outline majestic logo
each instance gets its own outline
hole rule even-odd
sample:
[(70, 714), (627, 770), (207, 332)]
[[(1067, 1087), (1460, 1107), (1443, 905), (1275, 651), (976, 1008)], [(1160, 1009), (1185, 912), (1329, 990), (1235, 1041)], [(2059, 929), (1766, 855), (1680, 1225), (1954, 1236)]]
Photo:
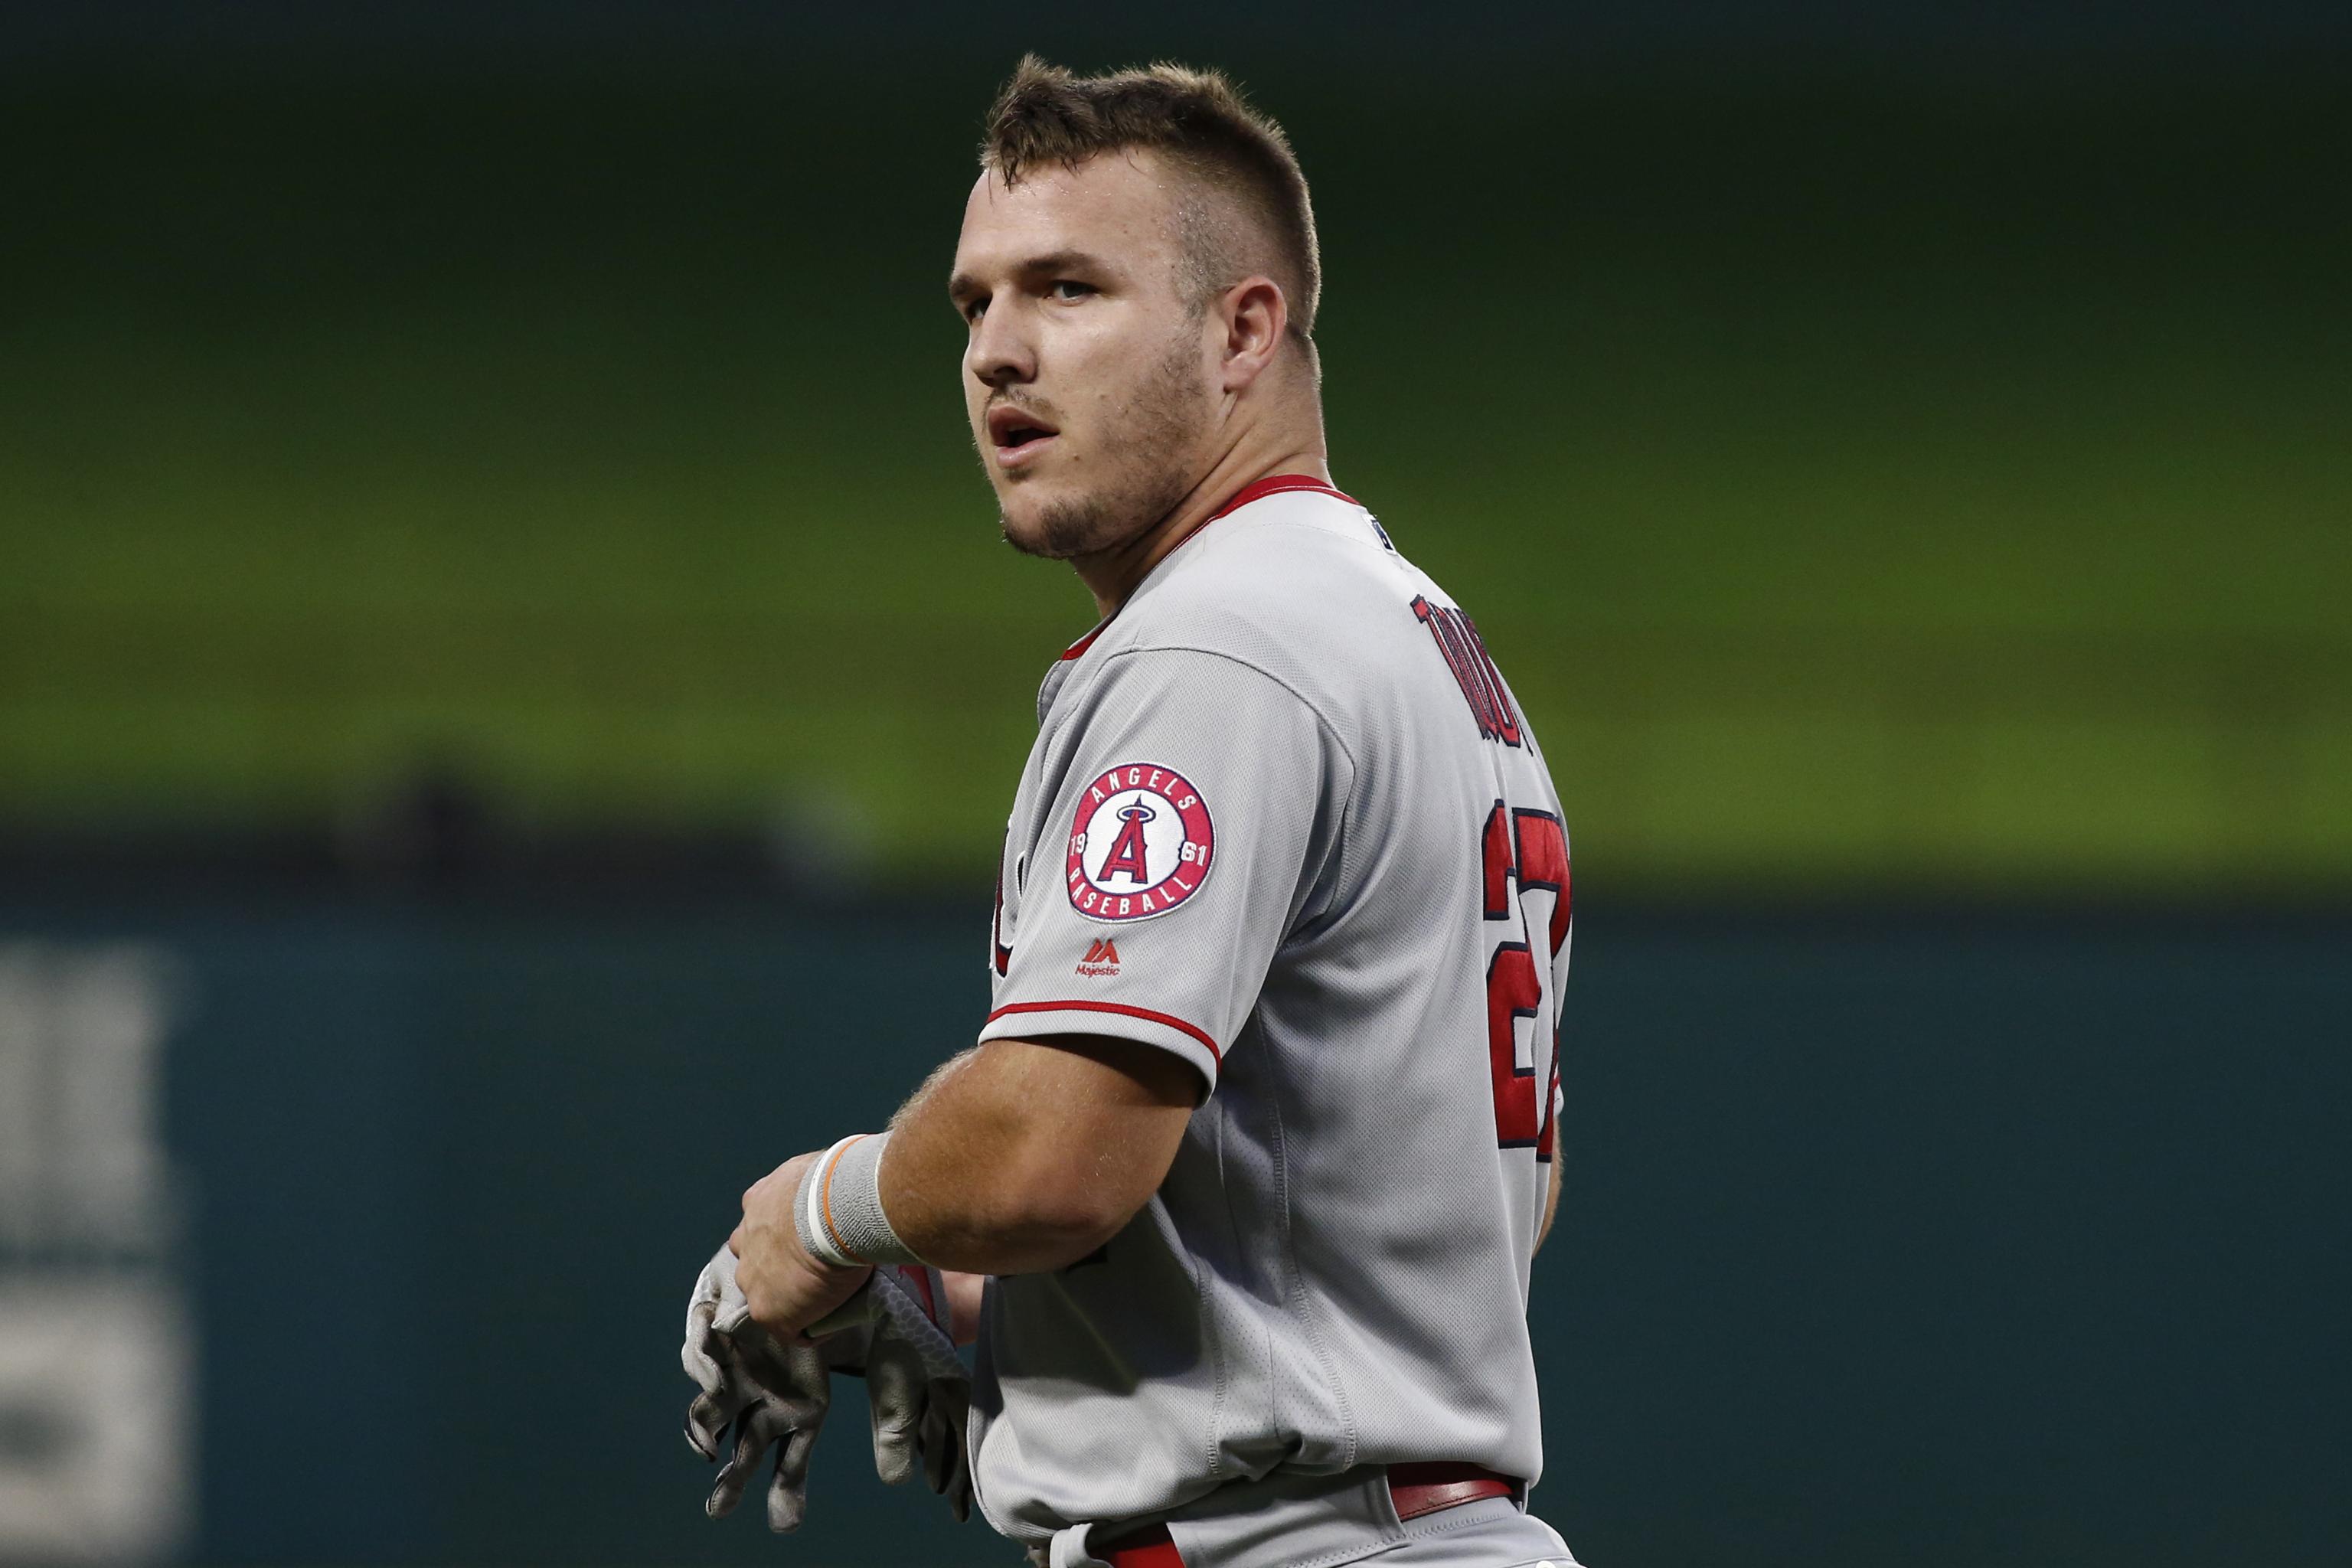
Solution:
[(1120, 959), (1114, 941), (1107, 937), (1094, 940), (1075, 972), (1081, 976), (1091, 977), (1113, 976), (1117, 974)]
[(1184, 776), (1160, 765), (1133, 763), (1106, 770), (1085, 789), (1079, 800), (1068, 848), (1067, 882), (1072, 905), (1086, 916), (1107, 921), (1140, 920), (1165, 913), (1193, 895), (1212, 868), (1213, 829), (1206, 805)]

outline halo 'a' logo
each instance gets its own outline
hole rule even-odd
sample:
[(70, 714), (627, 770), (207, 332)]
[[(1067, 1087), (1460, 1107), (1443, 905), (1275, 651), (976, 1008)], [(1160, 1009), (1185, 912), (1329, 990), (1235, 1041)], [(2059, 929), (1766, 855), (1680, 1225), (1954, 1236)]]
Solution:
[(1112, 767), (1095, 778), (1081, 794), (1068, 847), (1067, 880), (1070, 901), (1083, 914), (1107, 921), (1141, 920), (1167, 912), (1189, 898), (1201, 885), (1212, 866), (1213, 830), (1208, 809), (1192, 784), (1175, 771), (1148, 763)]

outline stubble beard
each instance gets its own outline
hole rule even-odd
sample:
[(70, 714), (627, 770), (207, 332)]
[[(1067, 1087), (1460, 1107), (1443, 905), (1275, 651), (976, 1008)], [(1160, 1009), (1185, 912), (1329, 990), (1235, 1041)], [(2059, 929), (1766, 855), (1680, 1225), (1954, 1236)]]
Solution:
[(1048, 502), (1027, 530), (1017, 533), (1007, 518), (999, 517), (1005, 542), (1018, 552), (1041, 558), (1065, 560), (1108, 550), (1145, 531), (1169, 515), (1191, 489), (1186, 458), (1208, 395), (1198, 380), (1197, 339), (1186, 330), (1179, 332), (1135, 393), (1121, 427), (1112, 434), (1118, 446), (1131, 455), (1129, 468), (1094, 493)]

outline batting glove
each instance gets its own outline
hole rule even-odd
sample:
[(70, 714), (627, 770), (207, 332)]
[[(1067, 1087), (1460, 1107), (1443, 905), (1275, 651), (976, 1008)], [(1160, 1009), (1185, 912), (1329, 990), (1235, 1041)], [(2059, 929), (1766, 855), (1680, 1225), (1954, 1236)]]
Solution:
[(919, 1459), (930, 1489), (943, 1497), (959, 1523), (969, 1519), (973, 1493), (965, 1439), (971, 1394), (970, 1376), (953, 1345), (946, 1286), (938, 1269), (917, 1266), (881, 1266), (850, 1300), (809, 1329), (831, 1368), (867, 1381), (877, 1470), (886, 1484), (900, 1484), (913, 1475)]
[(701, 1391), (687, 1411), (686, 1434), (690, 1446), (708, 1461), (728, 1456), (704, 1507), (712, 1519), (725, 1517), (740, 1504), (770, 1446), (779, 1449), (765, 1504), (770, 1529), (780, 1532), (796, 1530), (804, 1519), (807, 1465), (830, 1403), (830, 1370), (822, 1351), (813, 1346), (779, 1344), (752, 1321), (735, 1278), (735, 1255), (723, 1246), (698, 1277), (688, 1308), (681, 1363)]
[(771, 1529), (790, 1532), (804, 1519), (808, 1459), (829, 1407), (829, 1373), (838, 1371), (867, 1381), (877, 1471), (887, 1484), (903, 1484), (920, 1464), (930, 1489), (943, 1497), (960, 1523), (969, 1519), (972, 1490), (964, 1436), (970, 1406), (970, 1377), (953, 1346), (946, 1287), (938, 1270), (918, 1267), (882, 1266), (850, 1300), (807, 1331), (817, 1344), (780, 1345), (754, 1322), (736, 1281), (734, 1254), (723, 1247), (702, 1271), (689, 1302), (681, 1364), (702, 1391), (689, 1405), (685, 1431), (691, 1447), (709, 1461), (730, 1456), (705, 1506), (711, 1518), (724, 1517), (739, 1504), (768, 1446), (781, 1444), (766, 1504)]

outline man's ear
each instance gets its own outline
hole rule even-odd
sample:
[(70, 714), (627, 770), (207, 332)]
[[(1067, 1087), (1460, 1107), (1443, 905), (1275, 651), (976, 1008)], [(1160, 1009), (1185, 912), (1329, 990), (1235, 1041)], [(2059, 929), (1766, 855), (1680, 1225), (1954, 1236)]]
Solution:
[(1265, 276), (1252, 276), (1232, 286), (1219, 298), (1218, 312), (1224, 328), (1222, 362), (1222, 385), (1228, 394), (1244, 390), (1270, 365), (1280, 350), (1287, 331), (1287, 304), (1279, 285)]

